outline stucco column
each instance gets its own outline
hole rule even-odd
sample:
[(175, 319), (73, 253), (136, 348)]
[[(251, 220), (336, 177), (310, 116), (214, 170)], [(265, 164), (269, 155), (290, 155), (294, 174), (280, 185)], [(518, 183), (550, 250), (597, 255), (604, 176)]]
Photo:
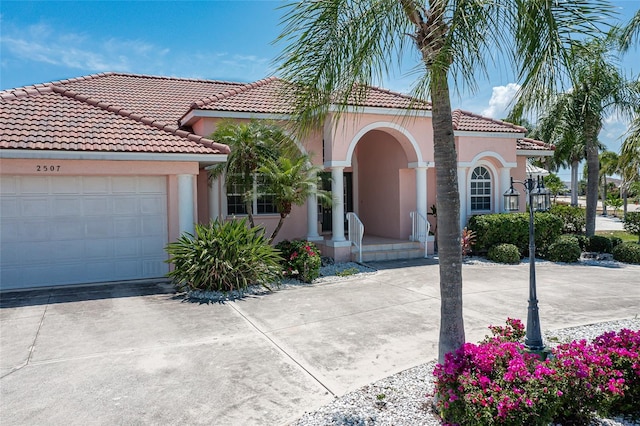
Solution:
[(510, 176), (511, 176), (509, 167), (504, 167), (500, 169), (500, 184), (496, 192), (496, 196), (500, 198), (496, 201), (496, 205), (500, 206), (500, 212), (504, 212), (506, 211), (504, 203), (504, 198), (503, 194), (510, 188)]
[[(458, 177), (458, 186), (460, 201), (460, 229), (462, 229), (466, 226), (467, 218), (467, 183), (466, 179), (467, 171), (468, 167), (458, 167), (457, 171)], [(439, 215), (443, 212), (438, 212)]]
[(213, 221), (219, 218), (220, 212), (220, 179), (215, 179), (210, 182), (210, 186), (208, 188), (208, 195), (209, 217), (210, 221)]
[(194, 176), (187, 174), (177, 175), (178, 185), (178, 209), (179, 233), (182, 234), (185, 232), (194, 233), (195, 212), (194, 185)]
[(344, 231), (344, 220), (345, 216), (344, 207), (343, 178), (343, 171), (344, 167), (334, 167), (331, 168), (332, 181), (331, 185), (332, 193), (332, 241), (335, 242), (345, 241)]
[[(311, 185), (311, 190), (312, 194), (307, 197), (307, 232), (306, 239), (310, 241), (318, 241), (323, 239), (318, 233), (318, 203), (316, 191), (317, 191), (317, 185)], [(315, 172), (310, 172), (314, 174), (313, 175), (314, 181), (317, 176)]]
[(417, 212), (424, 216), (426, 219), (427, 215), (427, 167), (415, 167), (416, 181), (416, 208)]

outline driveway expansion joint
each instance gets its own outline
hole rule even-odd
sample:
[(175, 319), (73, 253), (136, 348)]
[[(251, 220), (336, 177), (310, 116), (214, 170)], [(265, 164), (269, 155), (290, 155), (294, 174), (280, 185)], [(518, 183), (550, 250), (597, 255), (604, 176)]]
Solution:
[(296, 359), (283, 348), (272, 338), (268, 335), (262, 330), (252, 321), (234, 304), (230, 304), (234, 311), (238, 313), (244, 320), (268, 341), (280, 352), (288, 358), (307, 374), (311, 378), (325, 389), (333, 398), (337, 398), (339, 396), (333, 391), (324, 383)]

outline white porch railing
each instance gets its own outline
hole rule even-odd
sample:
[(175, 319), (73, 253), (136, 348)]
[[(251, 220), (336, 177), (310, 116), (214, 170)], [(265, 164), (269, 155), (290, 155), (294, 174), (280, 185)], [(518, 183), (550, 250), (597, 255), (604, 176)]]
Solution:
[(424, 257), (427, 258), (428, 256), (428, 245), (427, 241), (430, 230), (430, 224), (426, 217), (420, 213), (416, 211), (411, 211), (410, 215), (412, 223), (412, 233), (410, 237), (410, 241), (417, 241), (424, 245), (425, 254)]
[(346, 216), (348, 223), (348, 239), (358, 250), (358, 261), (362, 263), (362, 241), (364, 233), (364, 226), (356, 214), (352, 212), (348, 212)]

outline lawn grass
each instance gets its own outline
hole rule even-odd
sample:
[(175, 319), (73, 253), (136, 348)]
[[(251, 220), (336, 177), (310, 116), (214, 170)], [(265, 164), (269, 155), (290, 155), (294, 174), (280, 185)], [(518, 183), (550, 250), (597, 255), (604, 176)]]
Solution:
[(608, 237), (614, 236), (620, 238), (625, 242), (638, 242), (638, 237), (625, 231), (619, 230), (607, 230), (603, 231), (596, 231), (596, 235), (600, 235)]

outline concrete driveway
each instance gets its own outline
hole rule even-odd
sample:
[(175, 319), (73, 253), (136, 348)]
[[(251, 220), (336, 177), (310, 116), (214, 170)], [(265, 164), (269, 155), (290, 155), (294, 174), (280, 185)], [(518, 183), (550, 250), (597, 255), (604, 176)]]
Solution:
[[(299, 287), (222, 304), (202, 304), (186, 302), (172, 293), (167, 284), (127, 285), (2, 295), (0, 314), (0, 419), (2, 424), (23, 425), (159, 424), (274, 425), (287, 423), (349, 391), (389, 375), (436, 358), (439, 316), (438, 266), (431, 260), (375, 264), (379, 272), (331, 283)], [(640, 314), (640, 266), (572, 266), (541, 262), (537, 264), (538, 290), (542, 328), (549, 329), (631, 317)], [(468, 342), (482, 339), (489, 324), (502, 324), (507, 317), (526, 319), (528, 287), (528, 265), (498, 266), (487, 263), (464, 264), (464, 313)]]

